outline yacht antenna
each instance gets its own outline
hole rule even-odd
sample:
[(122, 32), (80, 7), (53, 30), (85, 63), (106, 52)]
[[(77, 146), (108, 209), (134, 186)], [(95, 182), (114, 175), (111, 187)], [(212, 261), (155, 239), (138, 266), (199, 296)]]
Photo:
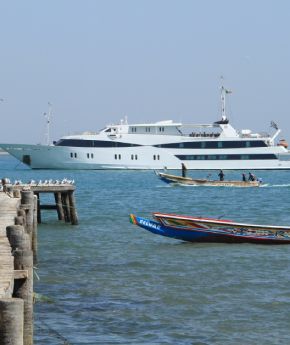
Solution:
[[(226, 95), (232, 93), (232, 91), (227, 89), (222, 85), (221, 88), (221, 111), (222, 121), (226, 122), (227, 121), (228, 121), (226, 114)], [(223, 77), (221, 77), (221, 80), (223, 80)]]
[(44, 113), (44, 115), (46, 119), (46, 131), (45, 135), (46, 139), (46, 145), (49, 146), (50, 144), (50, 128), (51, 118), (52, 110), (52, 106), (50, 102), (48, 102), (48, 113)]
[(226, 105), (225, 102), (225, 89), (223, 85), (221, 88), (221, 116), (223, 121), (226, 120), (225, 105)]

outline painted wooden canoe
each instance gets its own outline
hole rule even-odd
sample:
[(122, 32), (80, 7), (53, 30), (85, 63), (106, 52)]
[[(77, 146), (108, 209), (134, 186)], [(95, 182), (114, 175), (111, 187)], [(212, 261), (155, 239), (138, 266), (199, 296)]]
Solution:
[(152, 220), (130, 214), (130, 222), (155, 234), (190, 242), (212, 242), (235, 243), (278, 244), (290, 244), (290, 227), (280, 226), (275, 226), (251, 224), (234, 222), (229, 220), (225, 220), (210, 218), (196, 217), (159, 213), (153, 213), (155, 220)]
[(177, 184), (184, 185), (207, 186), (238, 187), (258, 187), (261, 185), (260, 181), (247, 181), (227, 180), (221, 181), (217, 180), (201, 179), (193, 179), (189, 177), (183, 177), (181, 176), (168, 174), (155, 171), (156, 175), (163, 181), (167, 183)]

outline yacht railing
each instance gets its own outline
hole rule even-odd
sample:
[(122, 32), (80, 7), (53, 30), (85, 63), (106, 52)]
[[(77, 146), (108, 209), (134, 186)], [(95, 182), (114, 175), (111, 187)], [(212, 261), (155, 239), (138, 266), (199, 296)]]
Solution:
[(201, 132), (199, 133), (193, 132), (188, 135), (191, 137), (196, 137), (217, 138), (220, 136), (220, 133), (207, 133), (205, 132), (201, 133)]
[(272, 137), (268, 134), (270, 133), (265, 132), (255, 133), (246, 133), (248, 134), (239, 132), (238, 133), (241, 138), (269, 138)]

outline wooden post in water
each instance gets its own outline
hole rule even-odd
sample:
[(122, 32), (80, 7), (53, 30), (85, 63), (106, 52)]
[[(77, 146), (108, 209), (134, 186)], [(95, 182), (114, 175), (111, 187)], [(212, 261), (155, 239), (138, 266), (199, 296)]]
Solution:
[(61, 195), (62, 204), (64, 213), (64, 218), (65, 222), (70, 222), (68, 206), (67, 201), (66, 194), (67, 194), (66, 192), (62, 192)]
[(71, 208), (70, 201), (69, 197), (68, 192), (65, 192), (65, 202), (67, 209), (67, 215), (68, 213), (67, 221), (70, 222), (71, 222)]
[(32, 241), (33, 259), (34, 265), (36, 265), (37, 261), (38, 242), (38, 221), (37, 217), (38, 213), (38, 199), (36, 195), (34, 195), (33, 204), (34, 202), (33, 215), (33, 232)]
[(26, 214), (26, 228), (25, 226), (26, 231), (30, 236), (31, 241), (31, 245), (32, 245), (33, 227), (33, 219), (34, 199), (34, 195), (33, 191), (28, 191), (24, 190), (26, 191), (21, 191), (21, 203), (20, 208), (25, 210)]
[(56, 206), (57, 208), (58, 219), (61, 220), (65, 220), (64, 212), (63, 208), (62, 201), (61, 193), (59, 192), (55, 192), (54, 194)]
[(38, 224), (41, 224), (41, 216), (40, 201), (40, 193), (36, 192), (33, 193), (36, 195), (37, 199), (37, 220)]
[(24, 303), (22, 299), (16, 298), (4, 298), (0, 300), (0, 345), (23, 345), (23, 315)]
[(70, 208), (71, 217), (71, 221), (72, 225), (78, 225), (78, 217), (76, 209), (75, 199), (74, 196), (73, 191), (69, 191), (68, 193)]
[(24, 300), (24, 345), (33, 345), (33, 254), (32, 250), (22, 250), (18, 249), (14, 251), (14, 270), (27, 270), (27, 278), (15, 280), (14, 287), (13, 297), (20, 298)]
[(21, 278), (14, 281), (14, 286), (13, 297), (15, 297), (24, 300), (24, 324), (23, 345), (33, 345), (33, 253), (31, 247), (30, 236), (25, 231), (23, 226), (17, 225), (12, 226), (8, 226), (6, 229), (7, 236), (9, 240), (13, 252), (14, 260), (14, 271), (26, 271), (25, 276)]

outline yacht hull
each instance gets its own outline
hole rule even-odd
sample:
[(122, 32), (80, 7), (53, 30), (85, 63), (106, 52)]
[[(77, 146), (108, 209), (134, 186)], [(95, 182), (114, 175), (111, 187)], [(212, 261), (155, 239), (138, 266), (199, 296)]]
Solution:
[[(186, 164), (187, 169), (194, 170), (263, 170), (290, 169), (290, 153), (276, 154), (277, 159), (249, 160), (234, 159), (228, 160), (188, 160), (184, 161), (178, 158), (177, 151), (150, 146), (144, 146), (120, 148), (97, 148), (58, 146), (32, 145), (10, 144), (0, 144), (1, 148), (6, 151), (17, 159), (33, 169), (68, 169), (73, 170), (82, 169), (86, 170), (109, 169), (153, 170), (166, 168), (171, 170), (174, 169), (181, 169), (181, 162)], [(187, 151), (186, 154), (192, 154)]]

